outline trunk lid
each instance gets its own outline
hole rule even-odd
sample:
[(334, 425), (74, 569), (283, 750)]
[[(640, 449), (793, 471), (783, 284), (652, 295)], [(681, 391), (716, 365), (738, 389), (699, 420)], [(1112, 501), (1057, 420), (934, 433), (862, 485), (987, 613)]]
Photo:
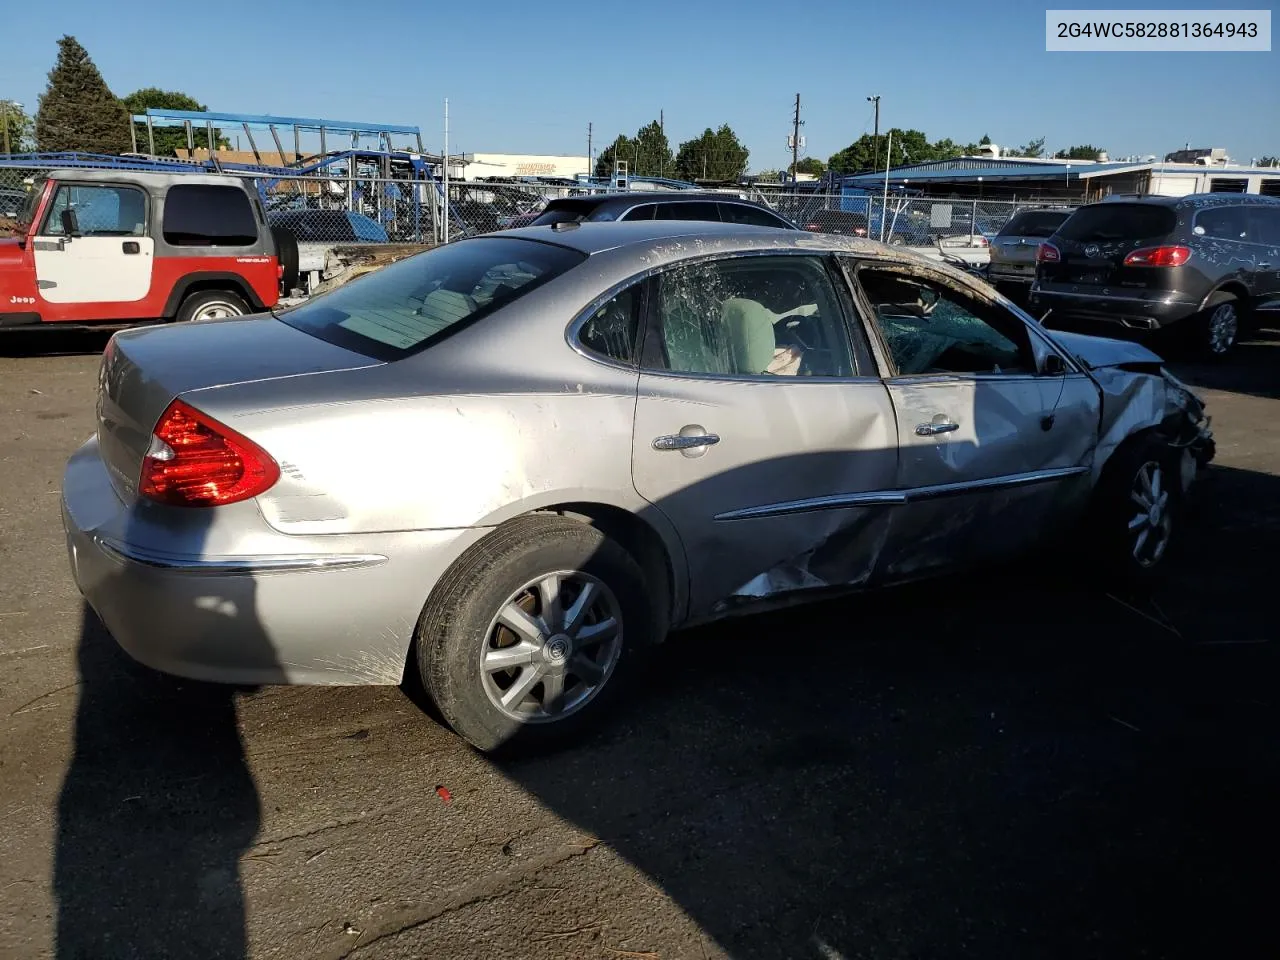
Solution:
[(313, 337), (268, 315), (140, 329), (117, 334), (109, 342), (100, 365), (97, 406), (97, 435), (101, 456), (119, 495), (129, 501), (136, 496), (138, 478), (155, 424), (173, 399), (196, 389), (377, 366), (380, 362)]
[(1159, 245), (1176, 229), (1177, 217), (1173, 209), (1163, 204), (1105, 202), (1078, 209), (1048, 241), (1059, 251), (1059, 261), (1041, 263), (1038, 272), (1040, 279), (1050, 282), (1074, 284), (1083, 287), (1147, 289), (1166, 280), (1165, 272), (1144, 267), (1126, 267), (1124, 258), (1135, 249)]

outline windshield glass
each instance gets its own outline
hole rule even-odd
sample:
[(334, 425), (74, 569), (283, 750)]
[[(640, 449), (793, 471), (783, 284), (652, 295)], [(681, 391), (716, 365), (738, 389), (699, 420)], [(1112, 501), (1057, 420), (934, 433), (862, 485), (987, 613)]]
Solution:
[(558, 246), (515, 238), (485, 237), (457, 241), (391, 264), (278, 315), (282, 322), (334, 344), (383, 360), (395, 360), (425, 348), (448, 331), (467, 325), (520, 297), (585, 260), (585, 254)]
[(999, 231), (998, 237), (1013, 236), (1047, 238), (1053, 234), (1069, 215), (1067, 211), (1025, 211), (1017, 214)]
[(31, 184), (24, 184), (23, 188), (26, 192), (17, 212), (16, 221), (19, 228), (25, 230), (31, 223), (46, 181), (42, 178)]

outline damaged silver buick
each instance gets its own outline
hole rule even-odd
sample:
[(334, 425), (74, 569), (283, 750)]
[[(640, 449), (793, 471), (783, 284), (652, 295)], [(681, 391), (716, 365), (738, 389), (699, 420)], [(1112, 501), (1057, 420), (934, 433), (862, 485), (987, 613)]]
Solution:
[(132, 331), (115, 335), (101, 362), (97, 432), (67, 463), (62, 516), (77, 585), (122, 647), (140, 661), (173, 674), (233, 683), (396, 684), (416, 675), (453, 729), (481, 750), (562, 735), (598, 720), (645, 648), (679, 627), (774, 605), (932, 576), (1025, 553), (1055, 534), (1085, 531), (1097, 567), (1128, 578), (1155, 575), (1179, 534), (1184, 501), (1215, 448), (1202, 401), (1140, 345), (1048, 331), (985, 285), (941, 264), (860, 239), (719, 223), (640, 222), (541, 225), (461, 240), (394, 264), (294, 308), (267, 315)]

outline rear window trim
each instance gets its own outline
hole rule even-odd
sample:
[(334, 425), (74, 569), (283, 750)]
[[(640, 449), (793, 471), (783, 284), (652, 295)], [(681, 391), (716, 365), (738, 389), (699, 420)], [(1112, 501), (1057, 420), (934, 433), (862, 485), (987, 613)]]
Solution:
[[(289, 322), (286, 318), (296, 311), (323, 301), (326, 297), (377, 276), (380, 271), (372, 271), (330, 291), (285, 309), (271, 308), (271, 314), (278, 320), (307, 335), (380, 362), (391, 363), (409, 359), (471, 327), (514, 301), (488, 305), (428, 336), (412, 347), (400, 348), (357, 334), (348, 337), (328, 338), (315, 331)], [(526, 284), (519, 299), (548, 283), (583, 265), (590, 258), (587, 253), (566, 245), (549, 242), (540, 238), (483, 235), (456, 241), (415, 255), (424, 257), (434, 251), (473, 240), (481, 240), (520, 244), (527, 243), (551, 248), (579, 257), (578, 261), (561, 272), (540, 278)], [(399, 262), (412, 262), (414, 256)]]

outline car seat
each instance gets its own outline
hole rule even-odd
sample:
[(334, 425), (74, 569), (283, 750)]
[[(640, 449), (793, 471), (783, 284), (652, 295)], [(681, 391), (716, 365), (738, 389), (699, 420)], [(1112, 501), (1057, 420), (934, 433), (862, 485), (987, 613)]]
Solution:
[(728, 333), (730, 353), (735, 372), (748, 375), (765, 374), (775, 358), (777, 347), (774, 326), (775, 315), (759, 302), (742, 298), (731, 298), (722, 305), (721, 314), (724, 327)]

